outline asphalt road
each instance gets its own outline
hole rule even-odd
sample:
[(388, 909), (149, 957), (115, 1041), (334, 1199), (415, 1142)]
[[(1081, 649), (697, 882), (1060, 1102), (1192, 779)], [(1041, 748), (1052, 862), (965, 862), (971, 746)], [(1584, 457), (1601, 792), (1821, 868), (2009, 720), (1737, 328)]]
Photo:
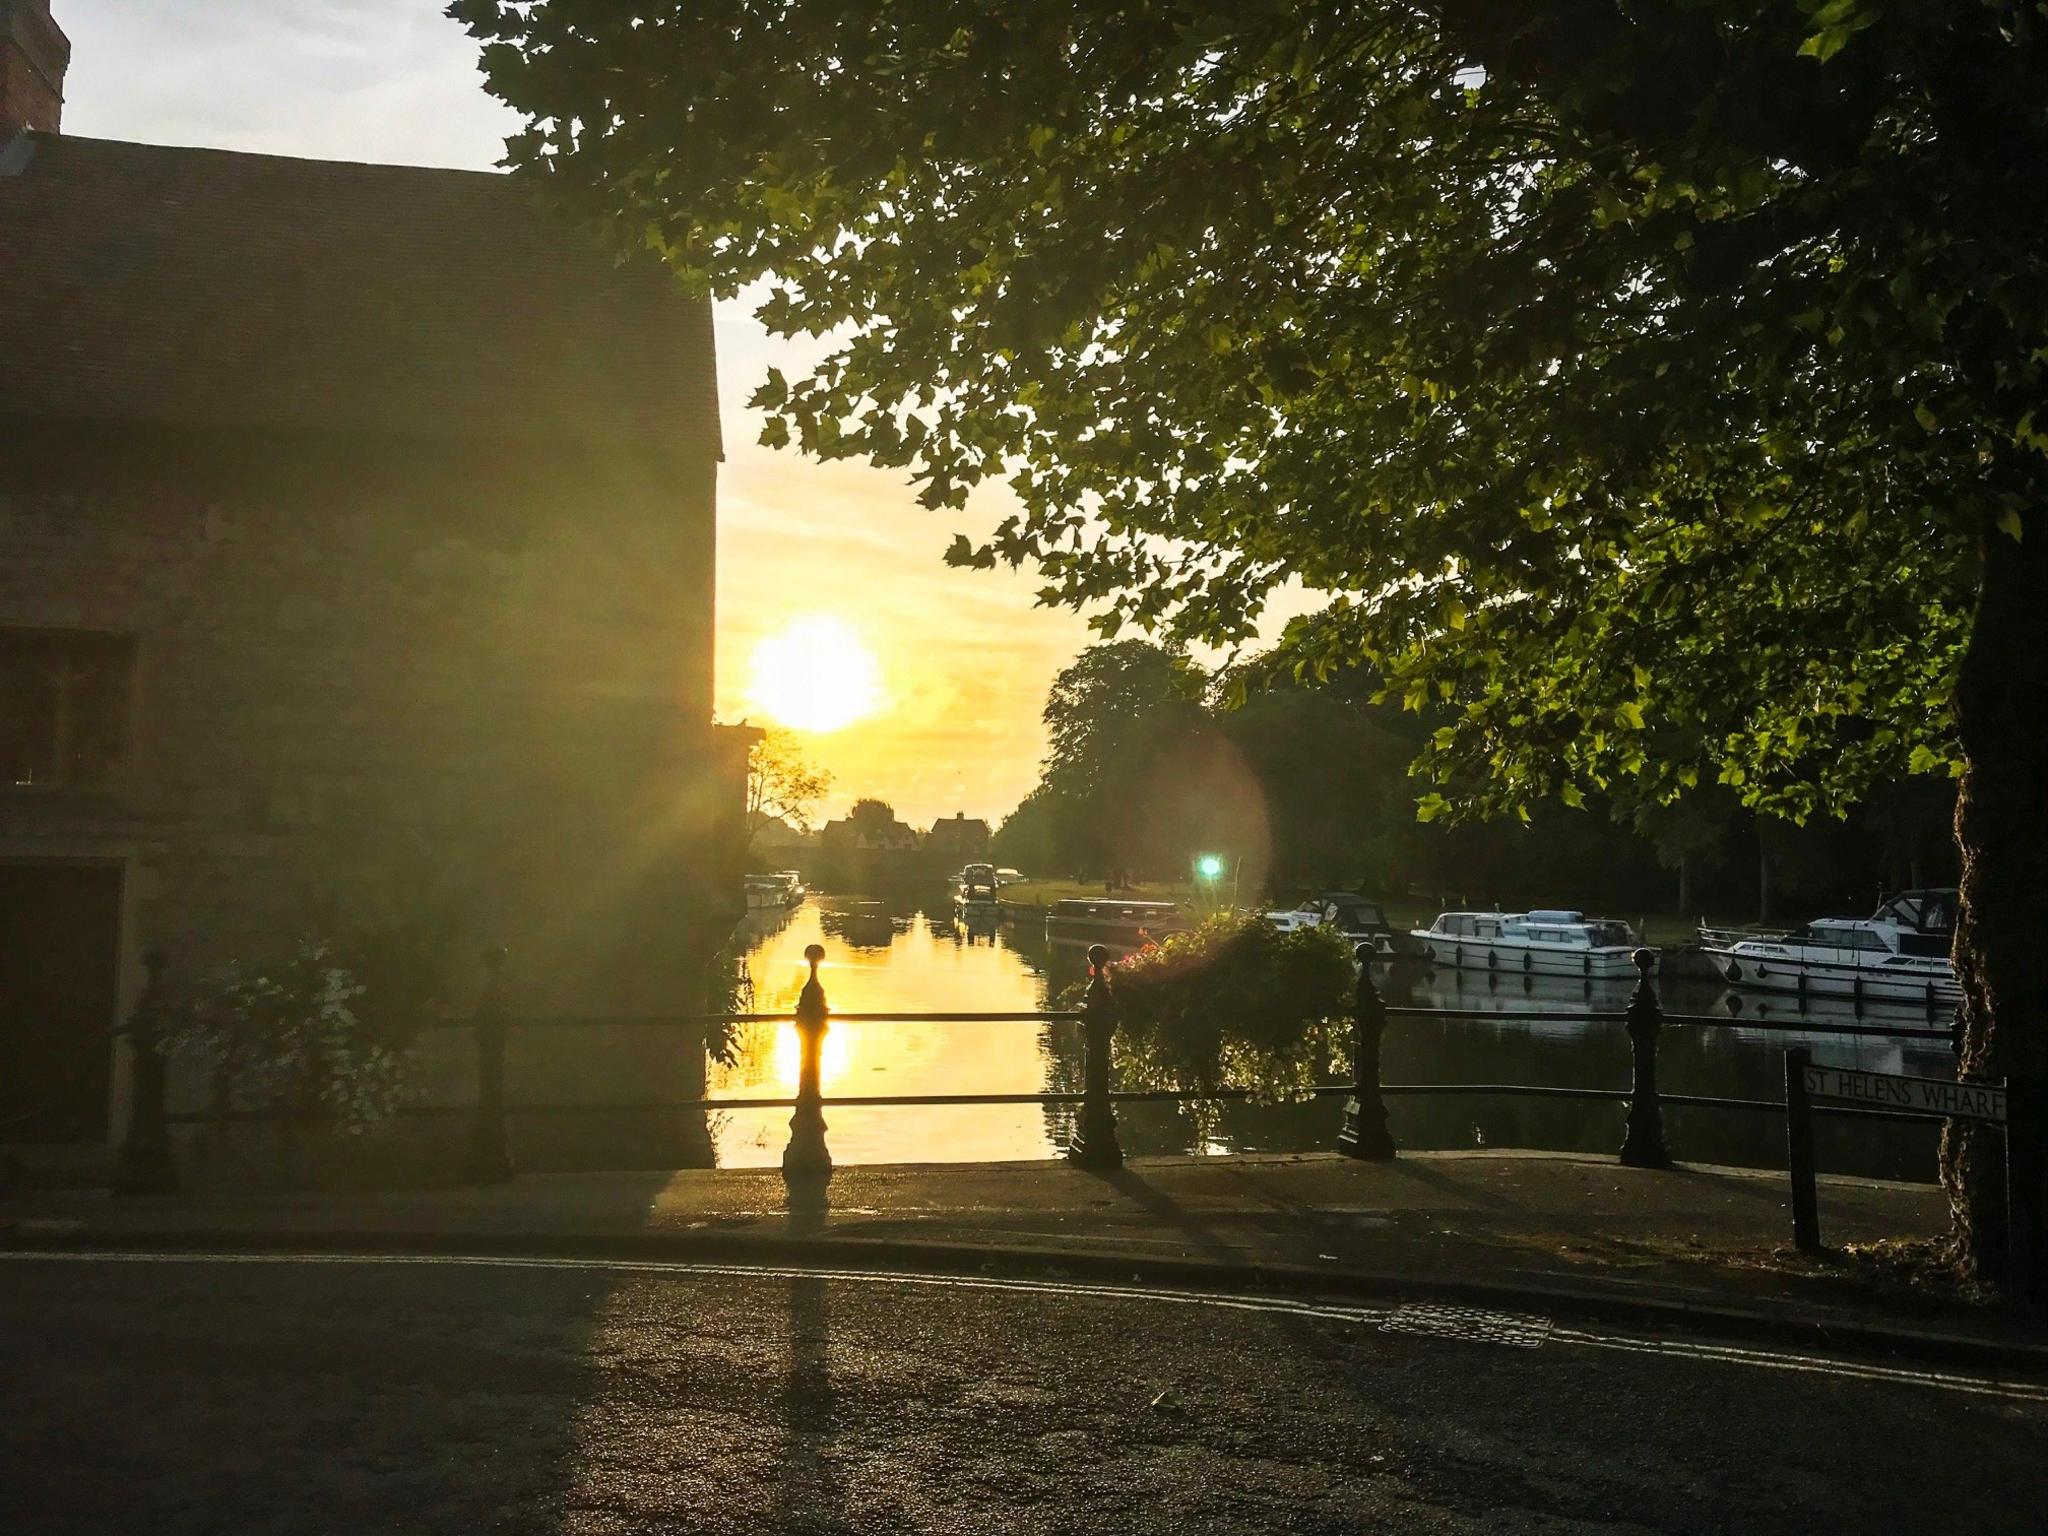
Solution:
[[(558, 1261), (214, 1261), (0, 1256), (0, 1527), (12, 1532), (789, 1532), (1626, 1531), (2039, 1533), (2048, 1528), (2048, 1391), (1930, 1378), (1897, 1363), (1804, 1361), (1510, 1320), (1281, 1301), (1180, 1298), (1049, 1284), (808, 1276)], [(1406, 1328), (1494, 1332), (1488, 1342)]]

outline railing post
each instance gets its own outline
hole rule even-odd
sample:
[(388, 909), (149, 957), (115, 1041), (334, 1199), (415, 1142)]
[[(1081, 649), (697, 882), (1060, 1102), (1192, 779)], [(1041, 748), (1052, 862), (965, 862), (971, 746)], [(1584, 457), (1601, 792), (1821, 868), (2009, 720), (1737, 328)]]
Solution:
[(1791, 1047), (1784, 1052), (1784, 1066), (1787, 1139), (1795, 1248), (1803, 1252), (1818, 1252), (1822, 1246), (1819, 1233), (1810, 1100), (1806, 1091), (1805, 1073), (1812, 1057), (1806, 1047)]
[(1635, 950), (1633, 960), (1640, 978), (1628, 1004), (1626, 1027), (1633, 1049), (1632, 1085), (1625, 1138), (1618, 1160), (1625, 1166), (1659, 1169), (1672, 1167), (1672, 1159), (1665, 1144), (1656, 1069), (1658, 1039), (1662, 1025), (1661, 1006), (1650, 977), (1656, 955), (1646, 947)]
[(830, 1179), (832, 1162), (825, 1139), (821, 1077), (822, 1044), (828, 1026), (829, 1008), (817, 971), (826, 954), (822, 946), (814, 943), (804, 950), (810, 971), (794, 1012), (800, 1047), (800, 1068), (797, 1101), (790, 1123), (791, 1135), (781, 1163), (786, 1183), (818, 1184)]
[(1353, 1010), (1353, 1090), (1345, 1105), (1343, 1127), (1336, 1142), (1340, 1154), (1362, 1160), (1390, 1160), (1396, 1156), (1396, 1147), (1388, 1129), (1386, 1107), (1380, 1090), (1380, 1051), (1387, 1013), (1371, 978), (1372, 945), (1362, 942), (1355, 951), (1359, 966)]
[(510, 1142), (505, 1091), (505, 1060), (511, 1020), (504, 979), (507, 950), (495, 945), (484, 952), (485, 980), (473, 1016), (478, 1068), (478, 1094), (476, 1116), (465, 1171), (466, 1182), (482, 1184), (510, 1182), (516, 1169)]
[(166, 1070), (162, 1052), (162, 1024), (165, 1005), (162, 982), (168, 959), (162, 949), (152, 947), (143, 954), (146, 982), (131, 1015), (126, 1033), (133, 1059), (133, 1080), (128, 1125), (119, 1154), (112, 1189), (118, 1195), (173, 1193), (180, 1187), (168, 1126)]
[(1068, 1157), (1076, 1166), (1093, 1171), (1110, 1171), (1122, 1167), (1123, 1157), (1117, 1137), (1116, 1120), (1110, 1096), (1110, 1058), (1117, 1017), (1115, 995), (1108, 976), (1109, 951), (1099, 943), (1088, 950), (1091, 978), (1083, 1005), (1085, 1054), (1084, 1095), (1078, 1129), (1068, 1148)]

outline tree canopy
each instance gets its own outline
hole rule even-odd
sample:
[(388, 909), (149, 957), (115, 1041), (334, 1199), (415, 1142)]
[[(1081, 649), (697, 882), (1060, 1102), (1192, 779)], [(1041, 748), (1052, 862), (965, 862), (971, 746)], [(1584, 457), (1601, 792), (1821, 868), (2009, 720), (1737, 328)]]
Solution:
[(533, 121), (511, 144), (511, 163), (725, 294), (767, 277), (770, 329), (847, 336), (810, 378), (765, 383), (769, 440), (910, 469), (929, 505), (956, 508), (979, 481), (1006, 479), (1021, 508), (954, 559), (1039, 563), (1049, 597), (1183, 640), (1244, 641), (1268, 593), (1293, 576), (1335, 600), (1286, 636), (1291, 659), (1311, 670), (1370, 660), (1400, 696), (1458, 705), (1426, 750), (1450, 808), (1498, 811), (1635, 777), (1654, 799), (1715, 779), (1792, 815), (1840, 805), (1898, 771), (1947, 771), (1956, 743), (1943, 709), (1966, 629), (1979, 540), (2019, 535), (2048, 439), (2040, 404), (2048, 277), (2043, 231), (2043, 14), (2021, 0), (1692, 0), (1645, 19), (1606, 0), (1548, 6), (1189, 0), (1023, 6), (460, 2), (495, 90)]
[[(2048, 6), (2034, 0), (1054, 0), (1030, 5), (882, 0), (457, 0), (494, 90), (529, 119), (508, 160), (555, 198), (723, 295), (765, 279), (769, 328), (839, 338), (810, 376), (762, 385), (768, 440), (907, 469), (932, 507), (960, 509), (977, 483), (1006, 481), (1018, 510), (953, 545), (958, 564), (1036, 563), (1047, 597), (1180, 642), (1243, 643), (1275, 589), (1293, 579), (1332, 599), (1284, 637), (1304, 676), (1366, 663), (1401, 700), (1451, 711), (1424, 746), (1428, 813), (1511, 813), (1615, 786), (1660, 805), (1711, 782), (1790, 817), (1841, 808), (1894, 774), (1960, 772), (1962, 1068), (2048, 1090), (2048, 960), (2037, 941), (2039, 892), (2048, 886), (2048, 515), (2042, 511), (2048, 357)], [(1944, 1159), (1969, 1249), (1988, 1270), (2004, 1266), (2003, 1172), (1989, 1137), (1951, 1133)], [(2048, 1300), (2048, 1138), (2017, 1145), (2034, 1290)]]

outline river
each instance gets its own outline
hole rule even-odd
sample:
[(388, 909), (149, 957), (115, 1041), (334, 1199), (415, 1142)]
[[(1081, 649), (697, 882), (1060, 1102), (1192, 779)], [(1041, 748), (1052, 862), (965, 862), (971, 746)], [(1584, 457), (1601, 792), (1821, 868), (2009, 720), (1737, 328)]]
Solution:
[[(1041, 1092), (1076, 1086), (1081, 1035), (1077, 1023), (837, 1023), (830, 1026), (821, 1059), (831, 1148), (838, 1163), (1028, 1159), (1056, 1156), (1072, 1122), (1065, 1105), (832, 1107), (832, 1095)], [(749, 916), (744, 962), (757, 1012), (791, 1010), (806, 974), (805, 946), (826, 946), (822, 979), (833, 1011), (1043, 1011), (1086, 974), (1080, 947), (1048, 944), (1040, 924), (1005, 924), (991, 935), (956, 927), (944, 891), (922, 896), (812, 898), (793, 910)], [(1404, 965), (1383, 976), (1382, 993), (1391, 1005), (1556, 1013), (1554, 1019), (1392, 1020), (1384, 1036), (1382, 1081), (1392, 1083), (1522, 1083), (1625, 1089), (1630, 1075), (1630, 1046), (1620, 1023), (1591, 1023), (1570, 1013), (1623, 1008), (1630, 983), (1535, 983)], [(1946, 1029), (1948, 1020), (1912, 1011), (1796, 1015), (1790, 1000), (1767, 1002), (1768, 1022), (1801, 1024), (1797, 1031), (1760, 1027), (1757, 1001), (1707, 981), (1671, 977), (1659, 987), (1666, 1011), (1729, 1019), (1727, 1025), (1667, 1027), (1659, 1047), (1664, 1092), (1755, 1099), (1782, 1098), (1784, 1047), (1804, 1043), (1822, 1063), (1939, 1077), (1954, 1075), (1946, 1040), (1878, 1039), (1827, 1033), (1827, 1023)], [(1391, 1129), (1399, 1145), (1417, 1150), (1488, 1146), (1611, 1153), (1621, 1143), (1621, 1104), (1464, 1095), (1390, 1098)], [(1127, 1154), (1329, 1149), (1333, 1146), (1343, 1101), (1333, 1096), (1302, 1103), (1121, 1104), (1119, 1137)], [(1933, 1179), (1935, 1127), (1817, 1116), (1818, 1161), (1824, 1171), (1888, 1178)], [(1769, 1167), (1784, 1165), (1784, 1119), (1777, 1113), (1666, 1107), (1667, 1140), (1679, 1160)], [(712, 1096), (781, 1096), (795, 1092), (797, 1052), (793, 1025), (742, 1025), (731, 1065), (711, 1067)], [(712, 1136), (721, 1166), (759, 1166), (777, 1163), (787, 1136), (788, 1110), (717, 1111)]]

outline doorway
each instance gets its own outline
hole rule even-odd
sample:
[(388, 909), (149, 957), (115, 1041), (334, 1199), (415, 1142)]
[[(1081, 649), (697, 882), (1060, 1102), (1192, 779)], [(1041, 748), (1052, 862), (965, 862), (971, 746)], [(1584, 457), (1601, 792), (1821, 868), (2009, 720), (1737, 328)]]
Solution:
[(117, 865), (0, 863), (0, 1142), (31, 1143), (102, 1141), (107, 1137), (113, 1030), (117, 1021), (120, 952), (122, 869)]

